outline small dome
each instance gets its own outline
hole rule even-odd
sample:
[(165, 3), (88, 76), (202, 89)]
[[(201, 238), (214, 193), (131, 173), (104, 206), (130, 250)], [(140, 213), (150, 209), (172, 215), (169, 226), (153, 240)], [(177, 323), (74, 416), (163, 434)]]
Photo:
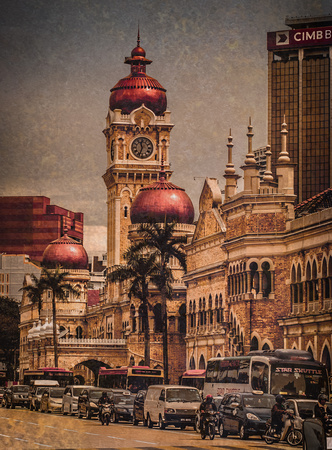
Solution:
[(138, 108), (144, 104), (147, 108), (151, 110), (158, 116), (162, 115), (166, 111), (167, 105), (166, 91), (158, 81), (146, 74), (146, 66), (153, 62), (145, 58), (145, 50), (140, 45), (138, 36), (137, 46), (132, 50), (131, 57), (125, 59), (125, 63), (131, 65), (131, 73), (127, 77), (123, 78), (112, 88), (109, 103), (110, 110), (120, 109), (123, 114), (129, 114), (134, 110)]
[(134, 200), (130, 212), (131, 222), (134, 224), (141, 223), (145, 223), (150, 220), (154, 220), (158, 223), (163, 223), (164, 221), (181, 223), (186, 224), (192, 224), (194, 219), (194, 207), (189, 197), (186, 193), (184, 189), (177, 186), (165, 180), (165, 173), (162, 167), (159, 181), (141, 189)]
[(65, 269), (87, 269), (88, 263), (88, 257), (86, 252), (82, 244), (71, 238), (65, 232), (64, 236), (50, 243), (46, 248), (43, 255), (42, 265), (48, 268), (56, 268), (58, 265)]

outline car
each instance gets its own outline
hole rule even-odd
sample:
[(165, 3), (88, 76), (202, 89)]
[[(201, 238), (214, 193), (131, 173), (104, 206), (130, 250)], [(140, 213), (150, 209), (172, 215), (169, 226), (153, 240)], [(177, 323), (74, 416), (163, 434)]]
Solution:
[(135, 394), (133, 394), (129, 391), (125, 391), (120, 389), (112, 389), (112, 394), (111, 399), (113, 400), (114, 404), (112, 408), (111, 418), (111, 422), (114, 423), (118, 422), (120, 420), (131, 422), (133, 419), (133, 411), (135, 396)]
[(31, 384), (30, 384), (28, 396), (29, 402), (29, 408), (32, 412), (32, 410), (36, 410), (37, 411), (40, 407), (40, 403), (42, 394), (47, 387), (58, 387), (59, 385), (58, 381), (54, 380), (32, 380)]
[(91, 419), (94, 416), (98, 416), (99, 413), (98, 402), (102, 395), (102, 392), (106, 391), (111, 398), (112, 395), (110, 390), (106, 390), (102, 388), (92, 387), (84, 387), (78, 397), (78, 407), (77, 414), (78, 418), (82, 418), (83, 416), (87, 419)]
[(219, 432), (221, 437), (225, 437), (229, 434), (235, 435), (239, 434), (241, 439), (246, 439), (251, 435), (263, 435), (266, 427), (267, 420), (271, 418), (271, 410), (276, 401), (274, 395), (259, 393), (237, 393), (235, 394), (225, 394), (225, 395), (219, 407)]
[(40, 410), (42, 413), (45, 412), (51, 413), (56, 411), (60, 412), (62, 408), (62, 400), (65, 388), (61, 387), (49, 387), (44, 389), (41, 397), (40, 404)]
[(133, 409), (133, 425), (137, 426), (139, 422), (143, 422), (143, 425), (146, 426), (146, 423), (144, 417), (144, 403), (146, 396), (146, 390), (139, 390), (134, 400)]
[(85, 387), (88, 388), (93, 388), (93, 386), (77, 385), (68, 385), (65, 389), (62, 401), (62, 414), (64, 415), (69, 414), (73, 415), (77, 414), (78, 408), (78, 398), (81, 392)]
[(12, 408), (13, 410), (16, 406), (27, 407), (29, 406), (29, 398), (28, 400), (29, 386), (27, 385), (14, 385), (10, 387), (9, 387), (6, 393), (6, 397), (5, 402), (7, 408)]
[(38, 411), (40, 407), (41, 402), (41, 398), (43, 393), (45, 389), (45, 387), (37, 387), (31, 394), (30, 396), (29, 407), (31, 411), (35, 410)]
[(5, 388), (0, 387), (0, 403), (2, 407), (3, 405), (3, 401), (5, 390)]

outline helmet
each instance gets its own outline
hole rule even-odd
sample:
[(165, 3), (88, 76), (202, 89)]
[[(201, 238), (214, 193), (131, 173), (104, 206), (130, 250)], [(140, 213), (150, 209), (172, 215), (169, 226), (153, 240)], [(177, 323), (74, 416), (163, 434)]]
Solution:
[(102, 392), (102, 397), (106, 397), (107, 396), (107, 392), (105, 391)]
[(206, 401), (207, 403), (211, 403), (213, 399), (213, 396), (210, 394), (209, 393), (206, 397)]
[(328, 399), (326, 395), (324, 394), (320, 394), (318, 397), (318, 399), (319, 403), (326, 402)]
[(285, 398), (281, 395), (280, 394), (276, 396), (276, 402), (279, 404), (283, 404), (285, 402)]

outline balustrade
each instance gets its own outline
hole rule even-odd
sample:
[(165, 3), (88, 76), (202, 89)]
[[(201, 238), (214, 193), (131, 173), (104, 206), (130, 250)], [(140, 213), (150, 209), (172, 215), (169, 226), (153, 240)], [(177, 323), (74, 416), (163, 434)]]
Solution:
[(126, 345), (126, 340), (124, 339), (96, 339), (90, 338), (92, 339), (84, 338), (80, 339), (74, 338), (60, 338), (58, 342), (60, 346), (61, 345), (74, 345), (72, 344), (79, 345), (108, 345), (119, 346)]

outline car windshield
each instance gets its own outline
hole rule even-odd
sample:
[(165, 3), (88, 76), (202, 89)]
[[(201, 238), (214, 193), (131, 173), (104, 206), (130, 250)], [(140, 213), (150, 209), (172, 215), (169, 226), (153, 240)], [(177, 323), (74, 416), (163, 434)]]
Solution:
[(28, 392), (29, 388), (29, 386), (24, 386), (26, 385), (19, 386), (19, 385), (17, 386), (13, 386), (13, 392)]
[(133, 405), (135, 397), (131, 395), (115, 395), (114, 398), (114, 403), (117, 404)]
[(54, 388), (50, 390), (50, 397), (57, 398), (61, 398), (63, 397), (64, 389), (65, 388)]
[(41, 395), (43, 392), (45, 388), (43, 387), (39, 387), (38, 389), (37, 387), (36, 394), (37, 395)]
[(195, 389), (186, 389), (170, 388), (172, 389), (167, 389), (166, 394), (166, 400), (169, 402), (200, 402), (201, 400), (199, 393), (199, 391)]
[(244, 406), (250, 408), (266, 408), (271, 409), (273, 406), (275, 402), (275, 398), (272, 396), (245, 396), (243, 399)]
[(73, 390), (73, 396), (78, 397), (80, 394), (82, 390), (82, 388), (74, 387)]
[(94, 399), (98, 399), (97, 400), (102, 396), (102, 392), (104, 391), (98, 390), (94, 391), (90, 391), (90, 398)]

